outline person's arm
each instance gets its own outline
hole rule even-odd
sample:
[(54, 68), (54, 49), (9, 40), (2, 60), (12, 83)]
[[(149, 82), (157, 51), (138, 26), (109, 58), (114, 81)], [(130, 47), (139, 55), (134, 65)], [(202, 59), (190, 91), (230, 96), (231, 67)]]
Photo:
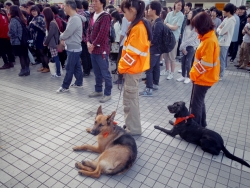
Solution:
[(57, 27), (55, 23), (51, 22), (49, 28), (48, 37), (47, 35), (45, 42), (43, 43), (47, 46), (52, 38), (53, 36), (54, 38), (55, 32), (59, 32)]
[(233, 26), (232, 20), (228, 20), (228, 22), (229, 23), (225, 24), (222, 22), (218, 29), (217, 30), (217, 31), (219, 35), (223, 35), (227, 34), (227, 33)]
[(66, 29), (60, 36), (60, 40), (63, 40), (64, 41), (72, 36), (79, 26), (80, 24), (82, 25), (81, 19), (79, 17), (75, 16), (71, 18), (68, 23)]
[[(13, 39), (16, 38), (18, 38), (18, 27), (15, 21), (11, 21), (9, 25), (9, 29), (8, 36)], [(14, 19), (13, 17), (12, 19)]]
[(166, 24), (172, 31), (176, 31), (178, 28), (182, 26), (184, 19), (184, 15), (182, 15), (182, 17), (181, 15), (177, 21), (178, 22), (172, 25), (167, 22)]
[(152, 37), (151, 46), (157, 44), (159, 42), (159, 38), (162, 37), (161, 32), (162, 34), (163, 26), (161, 23), (155, 23), (154, 28), (154, 32), (152, 33)]
[[(192, 32), (192, 34), (187, 40), (183, 41), (182, 42), (180, 46), (180, 50), (186, 50), (187, 45), (188, 46), (198, 38), (198, 36), (197, 31), (196, 33), (194, 29), (190, 32)], [(185, 32), (184, 33), (185, 35)]]

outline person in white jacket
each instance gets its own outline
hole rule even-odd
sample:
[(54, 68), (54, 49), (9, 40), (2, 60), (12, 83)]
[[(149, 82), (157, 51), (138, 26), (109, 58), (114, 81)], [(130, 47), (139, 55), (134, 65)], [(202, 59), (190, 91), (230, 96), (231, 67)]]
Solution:
[(234, 31), (235, 23), (236, 25), (236, 20), (234, 16), (233, 17), (234, 11), (234, 5), (230, 3), (226, 4), (223, 10), (224, 10), (224, 16), (226, 17), (217, 29), (218, 37), (220, 48), (220, 81), (223, 78), (227, 62), (227, 55), (230, 44), (231, 43)]
[(191, 65), (196, 49), (198, 46), (200, 42), (198, 38), (198, 34), (195, 30), (195, 28), (191, 26), (192, 19), (193, 19), (198, 12), (194, 9), (189, 12), (187, 16), (187, 24), (185, 27), (183, 35), (182, 42), (179, 48), (180, 52), (182, 52), (183, 56), (181, 59), (182, 67), (182, 76), (176, 80), (180, 82), (184, 81), (184, 84), (188, 84), (190, 81), (189, 74), (191, 66)]

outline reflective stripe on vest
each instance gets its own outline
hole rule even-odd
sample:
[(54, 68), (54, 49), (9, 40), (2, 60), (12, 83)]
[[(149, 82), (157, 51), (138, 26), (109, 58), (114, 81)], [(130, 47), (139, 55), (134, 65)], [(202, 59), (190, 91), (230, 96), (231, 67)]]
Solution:
[(147, 57), (148, 53), (144, 52), (142, 52), (136, 48), (130, 45), (130, 44), (126, 47), (127, 46), (123, 46), (123, 50), (126, 50), (127, 49), (132, 51), (138, 55), (142, 56)]
[[(202, 65), (209, 67), (215, 67), (218, 63), (217, 62), (213, 63), (209, 63), (202, 60), (200, 61)], [(198, 62), (199, 62), (199, 60), (195, 58), (195, 61)]]

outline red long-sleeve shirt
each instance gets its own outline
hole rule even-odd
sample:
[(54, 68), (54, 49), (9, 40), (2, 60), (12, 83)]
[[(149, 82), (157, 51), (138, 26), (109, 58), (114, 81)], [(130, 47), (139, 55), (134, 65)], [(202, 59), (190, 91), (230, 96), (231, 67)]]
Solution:
[(93, 16), (94, 14), (91, 16), (87, 33), (87, 42), (89, 42), (95, 46), (93, 51), (92, 54), (103, 54), (105, 51), (107, 55), (108, 54), (110, 53), (110, 47), (109, 40), (111, 21), (111, 16), (107, 13), (104, 12), (99, 16), (95, 22), (94, 24), (93, 21)]

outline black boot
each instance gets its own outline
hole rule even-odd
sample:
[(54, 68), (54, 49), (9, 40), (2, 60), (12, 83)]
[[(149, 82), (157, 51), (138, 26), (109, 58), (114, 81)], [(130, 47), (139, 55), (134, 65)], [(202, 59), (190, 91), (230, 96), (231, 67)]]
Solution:
[(17, 75), (21, 76), (25, 76), (26, 72), (26, 70), (25, 69), (21, 69), (20, 73)]
[(1, 68), (0, 66), (0, 70), (9, 69), (12, 67), (8, 64), (10, 63), (6, 64), (4, 64)]
[(25, 76), (26, 76), (30, 75), (30, 71), (29, 67), (26, 67), (25, 70), (26, 71)]

